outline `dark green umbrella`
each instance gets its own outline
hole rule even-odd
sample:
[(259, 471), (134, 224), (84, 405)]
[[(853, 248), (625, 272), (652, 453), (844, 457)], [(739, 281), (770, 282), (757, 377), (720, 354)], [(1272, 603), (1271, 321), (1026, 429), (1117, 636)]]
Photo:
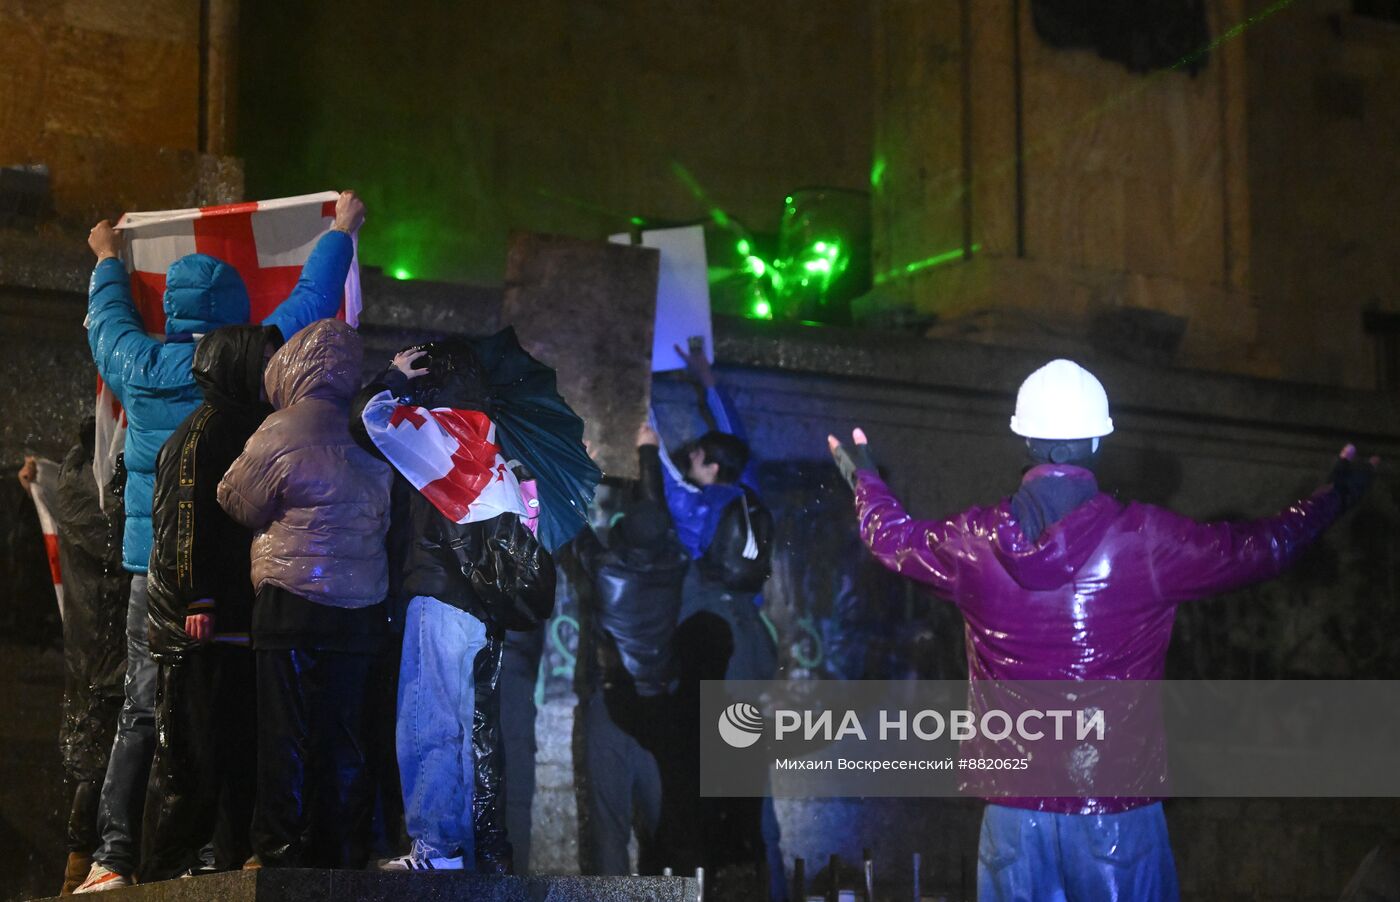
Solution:
[(602, 475), (583, 445), (584, 423), (558, 393), (555, 370), (537, 360), (522, 348), (512, 326), (487, 337), (456, 339), (470, 346), (481, 362), (486, 381), (486, 412), (496, 426), (496, 436), (507, 458), (520, 461), (537, 482), (540, 507), (538, 539), (552, 553), (575, 536), (588, 520), (587, 513)]

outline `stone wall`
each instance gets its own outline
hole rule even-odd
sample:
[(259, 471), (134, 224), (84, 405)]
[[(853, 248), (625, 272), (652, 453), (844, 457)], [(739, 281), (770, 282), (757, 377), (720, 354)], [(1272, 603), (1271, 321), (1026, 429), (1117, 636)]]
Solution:
[[(1194, 74), (1187, 67), (1137, 74), (1088, 50), (1055, 49), (1036, 35), (1030, 2), (989, 5), (950, 0), (933, 3), (885, 0), (876, 19), (876, 157), (887, 164), (873, 204), (876, 289), (859, 307), (866, 318), (936, 317), (934, 333), (1052, 350), (1084, 346), (1097, 319), (1125, 307), (1187, 318), (1177, 361), (1210, 370), (1260, 371), (1253, 356), (1258, 312), (1248, 292), (1249, 242), (1243, 117), (1243, 47), (1227, 40)], [(1218, 34), (1245, 15), (1239, 0), (1206, 2), (1212, 32)], [(926, 265), (950, 252), (956, 259)]]
[(233, 0), (217, 0), (204, 6), (215, 14), (215, 23), (201, 19), (201, 5), (173, 0), (135, 4), (104, 0), (58, 3), (0, 0), (0, 143), (0, 166), (42, 164), (50, 170), (53, 212), (61, 222), (83, 225), (133, 209), (163, 209), (242, 199), (241, 165), (226, 157), (219, 126), (229, 105), (217, 67), (229, 63), (231, 33), (218, 27), (217, 14)]
[(507, 5), (388, 4), (367, 0), (329, 4), (291, 4), (270, 0), (243, 0), (241, 154), (247, 161), (250, 192), (268, 197), (350, 185), (364, 191), (379, 231), (367, 231), (361, 252), (367, 263), (431, 278), (498, 284), (504, 271), (507, 228), (597, 238), (630, 228), (632, 216), (655, 222), (706, 220), (717, 210), (759, 232), (776, 232), (786, 193), (805, 184), (863, 188), (869, 175), (870, 4), (724, 1), (704, 4), (559, 0)]
[[(1347, 0), (1303, 0), (1288, 4), (1218, 0), (1205, 3), (1214, 44), (1194, 75), (1188, 65), (1140, 75), (1087, 50), (1051, 48), (1032, 27), (1033, 0), (1007, 4), (883, 0), (875, 17), (875, 158), (885, 174), (873, 200), (876, 289), (856, 307), (865, 320), (922, 319), (934, 334), (1073, 354), (1087, 346), (1199, 368), (1362, 388), (1378, 384), (1374, 341), (1362, 333), (1362, 310), (1395, 311), (1400, 282), (1392, 252), (1399, 153), (1392, 138), (1400, 124), (1400, 43), (1394, 23), (1352, 14)], [(1144, 324), (1136, 333), (1123, 323), (1124, 310)]]
[(1281, 371), (1294, 378), (1360, 387), (1376, 386), (1375, 341), (1359, 329), (1363, 309), (1400, 312), (1400, 263), (1393, 251), (1397, 236), (1395, 211), (1400, 205), (1400, 147), (1394, 137), (1400, 133), (1400, 24), (1351, 14), (1352, 3), (1341, 0), (1308, 0), (1267, 21), (1245, 42), (1248, 71), (1249, 193), (1253, 290), (1261, 298), (1260, 339), (1273, 350)]

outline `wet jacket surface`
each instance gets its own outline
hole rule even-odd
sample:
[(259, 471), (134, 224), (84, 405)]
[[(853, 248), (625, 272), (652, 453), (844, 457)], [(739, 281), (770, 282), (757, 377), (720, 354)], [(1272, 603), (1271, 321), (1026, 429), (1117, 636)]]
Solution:
[[(755, 491), (757, 487), (756, 468), (752, 458), (737, 484), (718, 483), (702, 487), (690, 483), (662, 449), (662, 459), (665, 497), (672, 514), (678, 537), (694, 558), (700, 558), (712, 544), (726, 508), (745, 494), (745, 486)], [(747, 441), (746, 433), (732, 400), (722, 387), (714, 386), (706, 390), (706, 405), (714, 419), (716, 430)]]
[[(592, 584), (592, 592), (584, 595), (583, 621), (590, 632), (591, 661), (584, 661), (589, 688), (634, 687), (640, 697), (658, 696), (670, 690), (678, 674), (673, 642), (682, 602), (682, 588), (691, 562), (689, 554), (671, 528), (663, 541), (650, 548), (627, 544), (623, 530), (612, 529), (609, 547), (603, 546), (591, 529), (586, 529), (573, 541), (573, 550)], [(639, 453), (643, 494), (665, 511), (659, 488), (661, 476), (659, 455), (655, 447), (644, 446)]]
[(197, 344), (192, 371), (205, 400), (173, 433), (158, 455), (152, 514), (153, 545), (148, 576), (149, 645), (153, 658), (163, 661), (175, 660), (196, 644), (185, 631), (185, 617), (203, 612), (214, 616), (215, 641), (244, 645), (248, 643), (254, 592), (250, 575), (251, 530), (229, 517), (216, 498), (218, 484), (272, 407), (260, 400), (264, 348), (267, 343), (280, 344), (280, 333), (264, 326), (229, 326), (210, 332)]
[(294, 336), (270, 359), (263, 377), (267, 395), (276, 411), (263, 422), (217, 487), (218, 502), (233, 519), (256, 532), (252, 547), (252, 579), (255, 589), (269, 583), (316, 603), (346, 608), (366, 607), (383, 601), (387, 590), (385, 535), (389, 522), (391, 468), (358, 446), (348, 430), (349, 404), (357, 389), (363, 352), (360, 336), (342, 321), (323, 319)]
[[(124, 454), (128, 472), (123, 566), (131, 572), (146, 573), (151, 545), (150, 515), (157, 453), (170, 434), (202, 401), (190, 371), (195, 349), (193, 336), (209, 332), (220, 326), (247, 323), (250, 302), (241, 279), (231, 266), (207, 255), (193, 254), (179, 259), (168, 269), (164, 299), (167, 341), (149, 336), (132, 299), (128, 275), (121, 261), (111, 257), (97, 264), (90, 279), (87, 335), (98, 373), (124, 407), (129, 422)], [(333, 230), (321, 238), (303, 268), (301, 278), (289, 296), (264, 322), (289, 337), (315, 320), (336, 314), (354, 249), (349, 234)]]
[[(771, 573), (774, 521), (771, 513), (762, 503), (754, 490), (744, 488), (742, 494), (736, 497), (721, 510), (708, 546), (697, 562), (697, 567), (707, 580), (733, 592), (753, 594), (762, 591)], [(744, 553), (751, 540), (755, 555), (747, 558)]]
[(677, 541), (658, 551), (633, 548), (614, 548), (603, 550), (591, 561), (596, 603), (593, 624), (600, 632), (596, 647), (599, 680), (604, 688), (631, 682), (640, 696), (654, 696), (666, 692), (677, 676), (673, 640), (681, 605), (681, 591), (690, 561)]
[[(975, 507), (942, 521), (912, 518), (878, 474), (861, 470), (855, 495), (861, 535), (876, 558), (890, 569), (930, 586), (936, 594), (956, 604), (964, 617), (970, 680), (1161, 680), (1177, 604), (1243, 587), (1279, 574), (1338, 517), (1340, 498), (1329, 486), (1272, 516), (1255, 520), (1202, 523), (1150, 504), (1124, 503), (1097, 491), (1030, 542), (1017, 521), (1010, 499), (990, 507)], [(998, 804), (1068, 813), (1112, 813), (1141, 805), (1145, 799), (1062, 798), (1058, 799), (997, 799)], [(1035, 467), (1026, 478), (1094, 479), (1089, 471), (1063, 465)]]
[(63, 712), (60, 742), (67, 777), (77, 782), (103, 779), (122, 696), (126, 662), (125, 624), (131, 576), (121, 566), (122, 519), (119, 506), (110, 516), (102, 511), (92, 468), (93, 447), (89, 441), (73, 446), (61, 465), (53, 514), (57, 523), (65, 604), (63, 630), (65, 674)]

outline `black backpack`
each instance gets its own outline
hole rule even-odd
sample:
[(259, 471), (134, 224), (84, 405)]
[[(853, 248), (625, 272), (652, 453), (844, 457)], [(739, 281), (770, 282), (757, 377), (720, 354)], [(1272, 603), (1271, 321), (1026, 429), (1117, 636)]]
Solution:
[(760, 592), (771, 573), (771, 564), (774, 524), (772, 515), (752, 490), (745, 487), (743, 496), (732, 501), (723, 511), (711, 542), (698, 562), (701, 574), (709, 581), (720, 584), (730, 591), (752, 593)]
[(438, 546), (454, 558), (461, 574), (467, 578), (479, 614), (488, 625), (503, 630), (528, 631), (543, 625), (553, 613), (556, 575), (553, 559), (517, 515), (506, 514), (458, 531), (458, 535)]

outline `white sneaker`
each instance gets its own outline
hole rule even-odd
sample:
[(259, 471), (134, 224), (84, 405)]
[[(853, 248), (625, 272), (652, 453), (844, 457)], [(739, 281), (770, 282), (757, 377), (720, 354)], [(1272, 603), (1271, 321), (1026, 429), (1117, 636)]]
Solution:
[(131, 882), (129, 878), (109, 869), (98, 863), (93, 863), (86, 880), (73, 893), (80, 894), (105, 891), (130, 886)]
[(380, 870), (422, 871), (427, 870), (462, 870), (464, 866), (464, 859), (462, 855), (454, 857), (441, 857), (421, 856), (412, 853), (402, 856), (386, 860), (379, 865)]

